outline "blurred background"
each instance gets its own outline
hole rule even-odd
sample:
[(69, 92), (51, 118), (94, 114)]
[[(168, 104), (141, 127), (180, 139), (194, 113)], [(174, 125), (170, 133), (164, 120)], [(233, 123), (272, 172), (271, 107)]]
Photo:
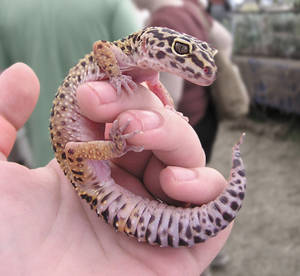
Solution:
[(85, 1), (73, 0), (71, 10), (69, 0), (54, 0), (50, 2), (35, 0), (27, 1), (15, 0), (2, 2), (0, 12), (0, 71), (19, 61), (29, 64), (36, 72), (41, 82), (41, 94), (37, 107), (26, 127), (19, 131), (17, 142), (10, 159), (31, 167), (45, 165), (53, 156), (49, 142), (48, 125), (49, 112), (56, 89), (71, 67), (85, 54), (89, 52), (94, 41), (100, 39), (115, 40), (125, 36), (145, 26), (164, 26), (184, 32), (206, 41), (219, 50), (215, 60), (219, 68), (217, 80), (211, 87), (198, 87), (175, 76), (163, 73), (160, 78), (174, 98), (176, 107), (187, 116), (198, 135), (206, 152), (208, 165), (217, 169), (227, 176), (231, 166), (231, 148), (243, 132), (247, 133), (242, 149), (248, 177), (248, 188), (244, 205), (237, 219), (232, 233), (224, 249), (203, 275), (231, 276), (274, 275), (300, 275), (300, 84), (300, 0), (114, 0), (95, 0)]

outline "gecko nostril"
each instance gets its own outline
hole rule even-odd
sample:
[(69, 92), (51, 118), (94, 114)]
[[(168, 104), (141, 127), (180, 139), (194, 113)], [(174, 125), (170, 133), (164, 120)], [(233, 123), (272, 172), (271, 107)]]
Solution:
[(212, 75), (212, 71), (211, 67), (207, 66), (205, 66), (203, 70), (205, 74), (205, 75), (210, 76)]

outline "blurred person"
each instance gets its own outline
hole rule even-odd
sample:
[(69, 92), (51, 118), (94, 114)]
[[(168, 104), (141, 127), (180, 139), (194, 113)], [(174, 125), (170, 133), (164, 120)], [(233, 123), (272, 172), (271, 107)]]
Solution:
[(230, 12), (232, 8), (230, 2), (227, 0), (208, 0), (208, 3), (207, 10), (211, 15), (213, 17), (220, 22), (222, 22), (226, 19), (228, 18), (228, 12)]
[[(32, 159), (28, 151), (24, 152), (18, 150), (15, 157), (30, 166), (38, 166), (47, 164), (54, 156), (50, 145), (48, 127), (49, 123), (50, 109), (56, 90), (68, 71), (78, 60), (91, 51), (93, 42), (101, 39), (110, 41), (118, 39), (140, 29), (141, 25), (137, 10), (130, 0), (92, 0), (88, 1), (70, 0), (62, 0), (44, 1), (36, 0), (28, 1), (17, 0), (2, 2), (0, 12), (0, 69), (4, 69), (16, 62), (22, 61), (28, 64), (37, 72), (41, 85), (41, 96), (34, 112), (26, 126), (26, 133), (28, 134), (32, 151)], [(24, 141), (24, 134), (20, 140)]]

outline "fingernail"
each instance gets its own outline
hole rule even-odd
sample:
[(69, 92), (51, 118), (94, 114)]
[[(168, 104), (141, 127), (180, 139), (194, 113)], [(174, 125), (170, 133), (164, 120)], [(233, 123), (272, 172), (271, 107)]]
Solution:
[(177, 167), (173, 167), (172, 170), (173, 176), (174, 176), (176, 180), (181, 181), (189, 181), (193, 180), (197, 177), (196, 172), (190, 169), (181, 168)]
[(100, 105), (101, 104), (105, 104), (110, 103), (116, 101), (117, 97), (116, 92), (111, 86), (109, 83), (105, 82), (88, 82), (87, 85), (94, 93), (98, 99)]
[(142, 126), (142, 130), (145, 131), (154, 129), (159, 127), (162, 123), (162, 119), (160, 115), (155, 112), (149, 111), (137, 111), (136, 117), (140, 120)]

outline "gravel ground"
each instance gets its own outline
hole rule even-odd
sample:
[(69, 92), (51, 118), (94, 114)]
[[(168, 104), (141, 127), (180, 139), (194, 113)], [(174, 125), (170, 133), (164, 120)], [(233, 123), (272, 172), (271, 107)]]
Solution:
[(275, 138), (277, 132), (285, 128), (285, 124), (256, 123), (252, 121), (246, 127), (237, 126), (237, 123), (225, 122), (220, 125), (212, 159), (210, 166), (220, 170), (225, 177), (229, 174), (230, 166), (231, 148), (242, 132), (246, 131), (247, 135), (241, 149), (243, 159), (245, 163), (248, 179), (246, 197), (243, 207), (237, 219), (232, 233), (225, 247), (225, 251), (230, 259), (225, 268), (212, 271), (212, 275), (217, 276), (229, 275), (234, 276), (240, 275), (247, 276), (258, 275), (263, 276), (267, 275), (280, 276), (300, 275), (300, 143), (300, 131), (299, 124), (296, 128), (296, 136), (289, 135), (283, 139)]

